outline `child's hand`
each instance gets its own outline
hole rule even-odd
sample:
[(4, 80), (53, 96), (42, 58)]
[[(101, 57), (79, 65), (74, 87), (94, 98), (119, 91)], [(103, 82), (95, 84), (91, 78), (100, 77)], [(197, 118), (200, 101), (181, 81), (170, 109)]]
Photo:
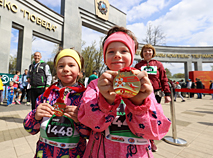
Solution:
[(52, 117), (52, 116), (54, 113), (54, 109), (50, 104), (46, 103), (43, 103), (39, 104), (39, 105), (36, 110), (35, 118), (36, 120), (40, 120), (44, 117)]
[(11, 87), (12, 91), (14, 88), (15, 87)]
[(77, 115), (78, 115), (78, 107), (76, 106), (66, 106), (64, 113), (64, 115), (72, 119), (77, 123), (79, 122)]
[(133, 74), (137, 75), (137, 76), (139, 79), (141, 83), (141, 88), (138, 94), (135, 96), (129, 99), (136, 105), (140, 105), (142, 104), (144, 99), (146, 98), (152, 93), (153, 89), (152, 85), (148, 77), (148, 75), (146, 71), (132, 70)]
[(109, 104), (112, 104), (114, 102), (116, 94), (113, 88), (113, 81), (115, 77), (118, 73), (117, 71), (113, 71), (107, 70), (109, 71), (104, 72), (100, 77), (98, 81), (98, 87), (100, 92)]

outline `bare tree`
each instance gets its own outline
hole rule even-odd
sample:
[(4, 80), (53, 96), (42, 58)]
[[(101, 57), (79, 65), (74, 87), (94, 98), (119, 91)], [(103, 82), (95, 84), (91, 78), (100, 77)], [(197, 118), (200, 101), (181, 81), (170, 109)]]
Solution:
[(161, 26), (152, 26), (151, 22), (150, 24), (149, 22), (148, 26), (145, 39), (143, 39), (143, 42), (148, 43), (154, 45), (165, 45), (166, 36), (162, 31), (160, 27)]

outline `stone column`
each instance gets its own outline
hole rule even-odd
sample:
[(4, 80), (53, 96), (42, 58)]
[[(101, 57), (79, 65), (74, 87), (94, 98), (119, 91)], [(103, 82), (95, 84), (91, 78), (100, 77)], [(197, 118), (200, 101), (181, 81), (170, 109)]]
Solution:
[(61, 0), (61, 13), (64, 17), (63, 36), (62, 35), (63, 45), (62, 43), (63, 48), (69, 48), (74, 47), (77, 51), (81, 52), (81, 45), (82, 23), (78, 7), (78, 1), (76, 0)]
[(195, 62), (194, 67), (195, 65), (195, 71), (202, 71), (202, 61), (201, 60), (197, 60), (199, 61)]
[(9, 71), (9, 65), (10, 51), (11, 35), (12, 28), (12, 24), (11, 20), (6, 17), (8, 16), (1, 16), (0, 19), (0, 38), (1, 36), (0, 45), (0, 51), (1, 57), (0, 55), (1, 60), (0, 73), (8, 73)]
[(20, 70), (22, 75), (22, 73), (23, 73), (25, 69), (28, 69), (30, 64), (31, 64), (32, 45), (32, 29), (28, 27), (24, 27), (24, 29), (23, 30), (19, 30), (19, 39), (18, 46), (17, 63), (17, 70)]
[(190, 61), (188, 61), (184, 63), (185, 79), (186, 81), (189, 77), (189, 71), (192, 71), (192, 62)]

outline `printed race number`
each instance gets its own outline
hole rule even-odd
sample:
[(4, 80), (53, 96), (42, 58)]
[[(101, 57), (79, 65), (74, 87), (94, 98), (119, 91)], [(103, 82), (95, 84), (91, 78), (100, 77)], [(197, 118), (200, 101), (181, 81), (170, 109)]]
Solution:
[(50, 137), (60, 137), (69, 136), (69, 137), (73, 135), (73, 128), (71, 127), (57, 126), (53, 125), (55, 126), (53, 126), (49, 124), (47, 128), (47, 135)]
[(124, 126), (128, 126), (127, 122), (126, 121), (126, 117), (124, 121), (123, 121), (119, 118), (122, 116), (116, 116), (112, 123), (113, 124), (119, 126), (117, 127), (121, 127), (123, 125)]

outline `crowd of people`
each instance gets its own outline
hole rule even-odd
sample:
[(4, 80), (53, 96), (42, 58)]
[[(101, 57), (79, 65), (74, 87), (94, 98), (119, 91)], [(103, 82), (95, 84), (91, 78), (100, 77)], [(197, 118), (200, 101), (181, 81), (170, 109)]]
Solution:
[[(192, 83), (190, 78), (185, 85), (183, 81), (176, 82), (167, 79), (166, 72), (161, 62), (153, 59), (156, 54), (156, 50), (151, 44), (147, 44), (142, 47), (140, 55), (142, 59), (135, 67), (131, 67), (138, 45), (135, 35), (129, 30), (123, 27), (115, 26), (110, 29), (103, 41), (103, 59), (108, 69), (98, 78), (96, 70), (89, 78), (86, 89), (83, 82), (84, 75), (84, 60), (80, 53), (72, 48), (60, 50), (55, 56), (54, 61), (57, 77), (52, 82), (52, 77), (49, 66), (42, 60), (41, 52), (34, 52), (34, 61), (19, 79), (20, 72), (18, 71), (8, 87), (8, 97), (7, 104), (11, 105), (15, 102), (19, 105), (23, 100), (26, 93), (27, 99), (26, 105), (32, 104), (32, 109), (25, 118), (23, 123), (26, 130), (33, 135), (40, 132), (40, 136), (37, 143), (35, 157), (49, 158), (50, 157), (82, 157), (86, 158), (91, 157), (105, 157), (103, 158), (118, 157), (153, 158), (152, 152), (157, 151), (157, 147), (154, 142), (163, 138), (169, 130), (171, 122), (164, 114), (161, 104), (161, 98), (165, 95), (165, 103), (171, 102), (171, 89), (176, 101), (178, 95), (185, 102), (181, 92), (175, 92), (175, 89), (179, 89), (184, 86), (190, 89), (193, 87), (199, 88), (203, 88), (202, 82), (198, 79), (196, 83)], [(138, 88), (137, 93), (130, 97), (122, 95), (128, 85), (132, 89)], [(115, 84), (122, 90), (122, 94), (116, 92), (114, 88)], [(213, 89), (213, 84), (211, 80), (210, 89)], [(202, 98), (202, 94), (198, 94), (198, 99)], [(1, 87), (2, 83), (0, 81), (0, 92), (2, 91)], [(136, 80), (139, 86), (135, 85)], [(195, 96), (190, 93), (190, 97)], [(116, 84), (113, 83), (116, 78)]]

